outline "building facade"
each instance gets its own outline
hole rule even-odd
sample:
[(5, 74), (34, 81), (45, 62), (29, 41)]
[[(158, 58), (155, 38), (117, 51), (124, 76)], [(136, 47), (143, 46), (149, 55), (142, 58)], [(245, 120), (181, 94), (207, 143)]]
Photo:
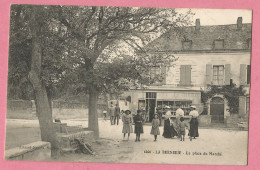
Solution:
[(151, 122), (153, 115), (156, 111), (156, 108), (162, 108), (167, 105), (171, 107), (172, 113), (176, 110), (178, 106), (182, 107), (186, 114), (188, 114), (188, 109), (190, 105), (196, 105), (200, 114), (207, 108), (207, 114), (200, 117), (201, 124), (210, 124), (211, 122), (222, 123), (226, 122), (232, 115), (229, 110), (228, 102), (223, 95), (217, 94), (209, 99), (206, 103), (202, 103), (201, 98), (201, 92), (210, 91), (212, 86), (220, 87), (228, 85), (234, 84), (238, 87), (242, 85), (247, 94), (239, 97), (239, 113), (235, 113), (237, 117), (248, 115), (249, 109), (250, 66), (251, 50), (251, 24), (242, 24), (242, 17), (239, 17), (236, 24), (226, 25), (201, 26), (198, 18), (195, 25), (183, 28), (181, 32), (177, 34), (175, 30), (171, 30), (162, 35), (146, 46), (146, 49), (150, 55), (172, 55), (177, 59), (172, 66), (160, 65), (153, 69), (150, 74), (154, 73), (159, 74), (163, 77), (163, 81), (152, 84), (144, 89), (131, 90), (129, 94), (131, 97), (131, 106), (133, 110), (140, 109), (145, 109)]

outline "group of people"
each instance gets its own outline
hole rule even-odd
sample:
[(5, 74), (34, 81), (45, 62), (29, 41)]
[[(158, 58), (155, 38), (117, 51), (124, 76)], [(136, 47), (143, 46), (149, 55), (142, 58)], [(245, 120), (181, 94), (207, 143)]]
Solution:
[[(190, 140), (194, 139), (199, 136), (198, 129), (198, 122), (197, 118), (199, 115), (197, 111), (195, 106), (191, 106), (191, 110), (189, 114), (189, 122), (184, 121), (184, 111), (179, 107), (176, 111), (176, 118), (174, 121), (171, 119), (172, 115), (169, 106), (165, 106), (166, 112), (163, 116), (164, 120), (163, 136), (166, 138), (172, 138), (176, 136), (182, 140), (180, 141), (185, 141), (186, 127), (190, 133), (188, 133)], [(110, 118), (111, 125), (119, 124), (120, 115), (122, 117), (123, 127), (122, 131), (123, 135), (123, 140), (125, 140), (127, 133), (127, 140), (129, 140), (130, 135), (133, 131), (132, 126), (134, 122), (134, 133), (137, 135), (135, 141), (139, 143), (141, 134), (144, 133), (143, 128), (143, 124), (145, 120), (144, 116), (142, 116), (142, 111), (137, 109), (136, 115), (132, 116), (130, 109), (125, 111), (121, 110), (120, 112), (120, 108), (117, 103), (116, 107), (110, 107), (108, 110), (108, 114)], [(154, 135), (154, 141), (157, 141), (157, 137), (160, 133), (159, 127), (161, 124), (160, 116), (156, 112), (152, 121), (152, 125), (150, 133), (152, 135)], [(104, 113), (104, 118), (106, 117), (106, 113)]]
[[(133, 133), (132, 124), (133, 122), (134, 124), (134, 133), (136, 134), (136, 138), (135, 142), (139, 142), (140, 140), (140, 136), (143, 132), (144, 134), (143, 127), (143, 122), (145, 121), (141, 114), (142, 111), (141, 110), (137, 110), (137, 114), (133, 116), (132, 117), (131, 112), (130, 110), (126, 110), (123, 115), (122, 118), (123, 124), (123, 128), (122, 133), (124, 134), (123, 136), (123, 140), (125, 140), (126, 134), (128, 134), (127, 139), (128, 141), (131, 133)], [(150, 134), (153, 135), (154, 135), (154, 141), (158, 140), (157, 139), (157, 135), (160, 135), (160, 131), (159, 128), (160, 124), (157, 113), (156, 115), (155, 113), (154, 118), (152, 121), (152, 126)]]
[(163, 136), (166, 138), (172, 138), (175, 136), (182, 139), (180, 140), (183, 141), (185, 140), (185, 135), (186, 127), (189, 131), (189, 134), (190, 140), (195, 139), (197, 138), (195, 137), (199, 137), (198, 128), (198, 122), (197, 118), (199, 115), (197, 111), (196, 110), (196, 106), (191, 106), (191, 110), (189, 114), (189, 121), (187, 122), (184, 121), (184, 111), (179, 107), (176, 111), (176, 120), (174, 121), (171, 119), (172, 115), (169, 106), (166, 106), (166, 112), (164, 116), (165, 117), (164, 126), (164, 131)]
[[(120, 108), (118, 104), (117, 103), (115, 107), (112, 106), (108, 108), (108, 116), (110, 117), (110, 121), (111, 125), (115, 125), (115, 124), (119, 125), (120, 114), (121, 114)], [(107, 111), (103, 111), (104, 120), (106, 120), (107, 115)]]

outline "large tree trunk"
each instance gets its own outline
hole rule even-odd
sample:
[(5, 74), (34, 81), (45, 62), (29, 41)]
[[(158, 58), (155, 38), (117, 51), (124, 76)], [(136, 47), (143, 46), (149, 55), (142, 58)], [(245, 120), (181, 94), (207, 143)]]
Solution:
[(40, 14), (39, 12), (41, 7), (37, 7), (35, 6), (33, 7), (32, 8), (31, 23), (32, 39), (32, 55), (31, 70), (29, 73), (29, 79), (33, 87), (35, 95), (36, 100), (36, 106), (37, 114), (39, 121), (41, 133), (41, 137), (42, 141), (46, 141), (51, 143), (51, 151), (52, 157), (58, 155), (59, 151), (58, 143), (56, 135), (54, 128), (52, 117), (51, 110), (48, 99), (46, 89), (44, 85), (41, 80), (41, 74), (42, 54), (40, 32), (40, 28), (39, 24)]
[(92, 86), (90, 89), (89, 94), (89, 107), (88, 116), (89, 114), (88, 119), (88, 125), (89, 129), (94, 131), (94, 135), (95, 139), (98, 139), (99, 137), (99, 130), (98, 121), (97, 104), (98, 96), (98, 92), (96, 88)]
[(51, 153), (52, 157), (58, 156), (59, 154), (59, 147), (56, 135), (54, 128), (51, 111), (45, 87), (42, 84), (38, 76), (34, 70), (31, 70), (29, 74), (29, 78), (33, 86), (35, 94), (36, 100), (36, 106), (37, 114), (39, 122), (41, 134), (41, 140), (43, 141), (50, 142), (51, 144)]

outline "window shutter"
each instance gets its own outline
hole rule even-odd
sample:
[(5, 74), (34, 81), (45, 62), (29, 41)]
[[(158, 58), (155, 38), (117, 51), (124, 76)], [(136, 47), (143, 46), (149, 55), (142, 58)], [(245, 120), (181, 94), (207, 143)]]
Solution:
[(185, 65), (180, 65), (180, 85), (185, 85), (186, 84), (185, 79), (185, 72), (186, 68), (185, 70)]
[(185, 72), (185, 83), (186, 81), (185, 85), (191, 85), (191, 65), (186, 65), (185, 69), (186, 67)]
[(212, 80), (212, 65), (211, 64), (207, 64), (206, 67), (206, 84), (210, 85)]
[(246, 113), (246, 96), (239, 96), (239, 114), (240, 116), (244, 116)]
[(230, 64), (226, 64), (225, 67), (225, 85), (230, 85), (231, 73), (231, 65)]
[(246, 85), (247, 84), (246, 73), (247, 69), (246, 71), (247, 67), (246, 64), (240, 64), (240, 85)]
[(247, 65), (247, 84), (250, 84), (251, 78), (251, 65)]
[(166, 83), (166, 74), (167, 76), (166, 70), (166, 66), (162, 66), (161, 69), (162, 83), (164, 86)]

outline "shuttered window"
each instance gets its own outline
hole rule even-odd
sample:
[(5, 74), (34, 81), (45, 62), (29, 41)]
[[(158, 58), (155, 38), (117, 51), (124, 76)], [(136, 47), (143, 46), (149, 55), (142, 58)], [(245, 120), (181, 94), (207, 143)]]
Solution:
[(251, 78), (251, 66), (249, 65), (247, 65), (247, 84), (250, 84)]
[(166, 84), (166, 66), (154, 66), (150, 68), (150, 82), (153, 82), (150, 84), (157, 85), (161, 85)]
[(247, 65), (245, 64), (240, 64), (240, 85), (246, 85), (247, 83), (247, 73), (246, 75), (247, 71)]
[(180, 68), (180, 85), (183, 86), (190, 86), (191, 84), (191, 65), (181, 65)]
[(215, 65), (207, 64), (206, 67), (206, 84), (209, 85), (219, 85), (217, 86), (224, 85), (230, 85), (231, 77), (231, 66), (230, 64), (220, 65)]
[(231, 65), (229, 64), (225, 64), (224, 73), (225, 71), (225, 79), (224, 84), (226, 85), (230, 85), (231, 75)]
[(161, 70), (160, 66), (153, 66), (152, 68), (151, 66), (150, 73), (150, 78), (153, 79), (157, 77), (157, 76), (161, 74)]
[(213, 68), (213, 85), (223, 85), (224, 83), (224, 66), (222, 65), (214, 65)]

